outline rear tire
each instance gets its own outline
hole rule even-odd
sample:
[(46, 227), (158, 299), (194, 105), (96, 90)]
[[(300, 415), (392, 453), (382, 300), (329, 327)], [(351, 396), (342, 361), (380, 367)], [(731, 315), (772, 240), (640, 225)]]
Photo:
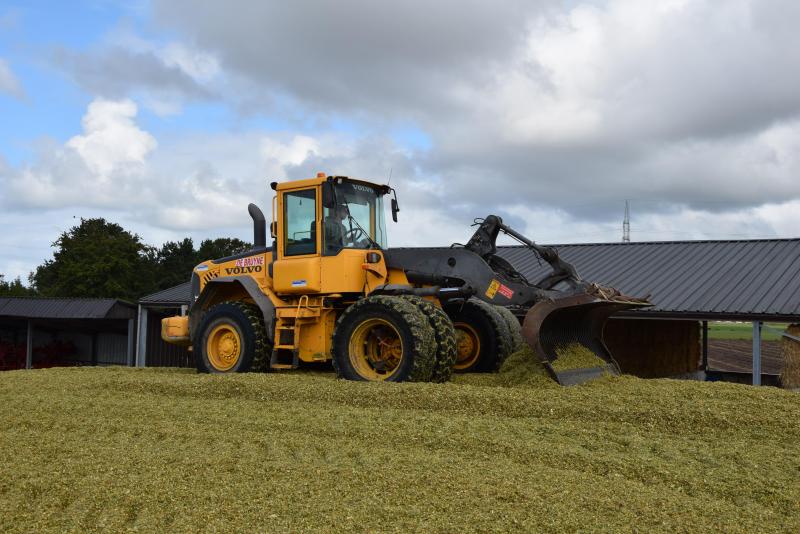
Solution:
[(425, 314), (413, 303), (401, 297), (385, 296), (372, 296), (360, 300), (344, 311), (338, 320), (333, 335), (332, 363), (339, 377), (351, 380), (400, 382), (405, 381), (430, 381), (436, 359), (436, 343), (435, 334)]
[(470, 299), (465, 301), (458, 301), (447, 304), (445, 310), (455, 326), (458, 348), (458, 359), (454, 367), (455, 372), (473, 372), (477, 371), (490, 372), (496, 371), (511, 352), (513, 344), (508, 326), (506, 322), (494, 306), (477, 299)]
[(453, 367), (457, 359), (457, 349), (455, 329), (451, 320), (441, 308), (430, 301), (417, 297), (404, 297), (415, 305), (425, 314), (434, 332), (435, 340), (437, 344), (436, 355), (431, 378), (432, 382), (441, 383), (449, 381), (453, 372)]
[(266, 329), (259, 309), (254, 305), (238, 301), (227, 301), (211, 307), (205, 314), (200, 323), (193, 347), (198, 371), (213, 373), (239, 373), (260, 369), (265, 361), (268, 346)]
[(525, 344), (525, 342), (521, 332), (521, 324), (517, 318), (508, 308), (501, 306), (495, 306), (495, 308), (504, 320), (508, 326), (511, 338), (511, 353), (516, 352), (522, 348)]

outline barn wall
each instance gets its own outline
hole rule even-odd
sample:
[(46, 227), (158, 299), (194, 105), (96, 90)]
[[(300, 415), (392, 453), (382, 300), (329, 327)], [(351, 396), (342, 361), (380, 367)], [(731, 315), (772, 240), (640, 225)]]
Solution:
[(606, 325), (604, 335), (606, 343), (624, 373), (647, 378), (666, 377), (693, 372), (699, 370), (701, 361), (701, 329), (699, 321), (689, 321), (658, 319), (610, 319)]
[(146, 365), (149, 367), (194, 367), (194, 362), (187, 348), (167, 343), (161, 339), (161, 319), (170, 316), (175, 315), (180, 313), (180, 309), (170, 309), (164, 310), (148, 309), (148, 321), (146, 347)]
[[(85, 331), (76, 331), (74, 326), (65, 325), (56, 321), (52, 321), (47, 324), (34, 325), (33, 336), (33, 367), (59, 365), (89, 365), (93, 364), (92, 353), (92, 334)], [(127, 365), (128, 342), (126, 334), (100, 331), (96, 335), (96, 363), (102, 365)], [(23, 351), (27, 340), (27, 325), (0, 325), (0, 352), (9, 345), (15, 345)], [(93, 320), (87, 318), (79, 328), (84, 329), (97, 326)], [(4, 362), (0, 362), (0, 367), (4, 367)]]

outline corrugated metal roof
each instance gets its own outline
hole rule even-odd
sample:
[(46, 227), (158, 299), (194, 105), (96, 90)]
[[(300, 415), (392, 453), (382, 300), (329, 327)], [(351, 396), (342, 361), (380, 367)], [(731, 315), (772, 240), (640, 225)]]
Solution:
[[(767, 317), (790, 320), (800, 320), (800, 239), (769, 239), (764, 240), (708, 241), (685, 241), (554, 245), (565, 259), (574, 264), (584, 279), (614, 287), (631, 296), (649, 296), (654, 306), (640, 313), (646, 315), (688, 315), (724, 318)], [(545, 261), (540, 265), (535, 255), (523, 246), (500, 246), (497, 252), (509, 261), (531, 281), (535, 282), (550, 271)], [(143, 298), (141, 304), (180, 304), (190, 302), (190, 288), (187, 282)]]
[[(554, 245), (562, 257), (574, 264), (583, 279), (614, 287), (631, 296), (649, 296), (655, 306), (642, 312), (652, 314), (687, 314), (715, 316), (762, 316), (800, 318), (800, 239), (767, 239), (728, 241), (689, 241)], [(550, 271), (546, 263), (539, 264), (536, 257), (523, 246), (498, 247), (498, 253), (508, 260), (533, 283)]]
[(135, 314), (133, 305), (114, 299), (51, 298), (17, 297), (2, 297), (0, 301), (0, 316), (4, 317), (52, 319), (102, 319), (131, 317)]
[(189, 303), (191, 295), (190, 282), (186, 282), (143, 297), (140, 301), (141, 304), (173, 304), (180, 305)]

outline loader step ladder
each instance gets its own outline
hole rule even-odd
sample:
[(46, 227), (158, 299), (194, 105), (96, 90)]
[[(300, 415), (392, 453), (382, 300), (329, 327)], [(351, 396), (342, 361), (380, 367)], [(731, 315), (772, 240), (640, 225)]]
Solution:
[(297, 306), (287, 309), (278, 310), (278, 314), (275, 335), (275, 341), (270, 360), (270, 369), (282, 370), (287, 369), (297, 369), (299, 365), (299, 348), (301, 337), (301, 326), (310, 320), (314, 322), (319, 319), (319, 310), (309, 306), (308, 296), (302, 295)]
[(300, 324), (292, 319), (287, 320), (283, 318), (276, 327), (275, 344), (271, 353), (270, 364), (270, 369), (297, 369), (299, 365), (299, 349), (298, 347)]

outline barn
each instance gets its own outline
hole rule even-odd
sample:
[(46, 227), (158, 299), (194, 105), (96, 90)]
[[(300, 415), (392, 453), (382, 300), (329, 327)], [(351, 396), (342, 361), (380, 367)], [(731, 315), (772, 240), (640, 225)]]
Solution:
[(34, 368), (69, 365), (133, 365), (136, 322), (136, 308), (133, 304), (115, 299), (0, 297), (0, 369)]

